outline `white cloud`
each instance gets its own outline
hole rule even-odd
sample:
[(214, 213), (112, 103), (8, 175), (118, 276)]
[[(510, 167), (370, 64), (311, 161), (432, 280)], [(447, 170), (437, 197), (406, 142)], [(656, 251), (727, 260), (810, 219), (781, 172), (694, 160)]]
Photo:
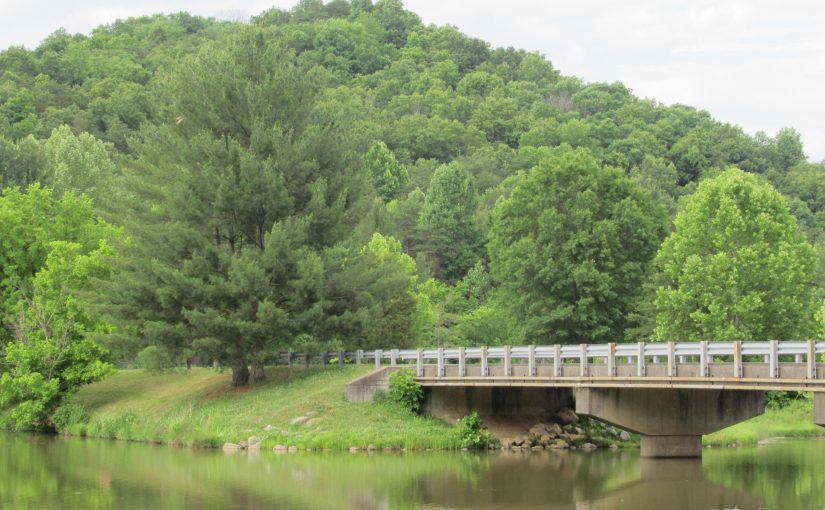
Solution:
[[(511, 46), (542, 52), (563, 72), (592, 81), (623, 81), (639, 95), (668, 103), (686, 103), (707, 110), (719, 120), (742, 126), (748, 132), (764, 131), (770, 134), (787, 125), (801, 131), (808, 155), (817, 160), (825, 159), (825, 30), (825, 5), (816, 0), (696, 0), (690, 3), (673, 0), (578, 0), (574, 2), (527, 0), (461, 2), (454, 0), (407, 0), (405, 5), (430, 23), (455, 25), (464, 32), (491, 42), (495, 46)], [(13, 44), (32, 46), (61, 25), (71, 32), (87, 32), (95, 26), (124, 16), (185, 10), (195, 14), (233, 19), (258, 13), (273, 5), (289, 8), (296, 0), (265, 1), (259, 0), (67, 0), (62, 2), (39, 0), (0, 0), (0, 48)]]

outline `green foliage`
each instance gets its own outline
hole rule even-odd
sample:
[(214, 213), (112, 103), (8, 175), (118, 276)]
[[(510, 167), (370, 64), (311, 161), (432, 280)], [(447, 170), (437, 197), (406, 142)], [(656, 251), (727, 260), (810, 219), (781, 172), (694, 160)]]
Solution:
[(484, 449), (488, 448), (493, 439), (491, 434), (477, 413), (473, 413), (458, 420), (456, 424), (458, 434), (461, 448), (480, 449)]
[(162, 347), (155, 345), (149, 345), (140, 351), (137, 356), (138, 367), (151, 372), (161, 372), (175, 366), (172, 357), (167, 350)]
[(391, 399), (404, 407), (414, 413), (418, 413), (424, 395), (422, 386), (416, 382), (413, 372), (408, 369), (395, 370), (390, 374), (389, 383), (389, 395)]
[(66, 402), (57, 409), (53, 414), (51, 420), (56, 430), (61, 431), (66, 431), (73, 427), (88, 421), (89, 416), (85, 409), (81, 406), (72, 402)]
[(475, 223), (475, 214), (478, 203), (475, 184), (473, 176), (460, 165), (454, 163), (438, 168), (432, 178), (418, 222), (419, 236), (419, 244), (416, 249), (425, 254), (432, 265), (433, 274), (440, 279), (452, 283), (462, 277), (480, 259), (482, 239), (480, 231)]
[(407, 170), (396, 159), (394, 155), (383, 142), (376, 142), (365, 155), (365, 164), (368, 171), (374, 187), (380, 196), (386, 201), (392, 200), (409, 181), (409, 176)]
[(669, 236), (660, 249), (657, 259), (666, 279), (657, 294), (657, 337), (668, 340), (799, 339), (809, 338), (813, 331), (814, 301), (813, 283), (816, 260), (813, 248), (801, 234), (784, 198), (770, 185), (757, 177), (735, 169), (729, 169), (718, 177), (701, 183), (696, 193), (687, 198), (683, 210), (676, 218), (676, 231)]
[(783, 409), (791, 405), (795, 402), (803, 400), (812, 401), (812, 395), (802, 392), (780, 391), (767, 391), (765, 394), (766, 405), (768, 409)]
[(626, 327), (631, 300), (640, 293), (643, 277), (665, 230), (665, 214), (661, 207), (653, 203), (650, 196), (618, 170), (603, 166), (586, 150), (563, 146), (553, 151), (517, 183), (509, 199), (499, 200), (493, 216), (489, 248), (493, 274), (500, 280), (513, 314), (523, 322), (528, 342), (601, 342), (621, 338)]

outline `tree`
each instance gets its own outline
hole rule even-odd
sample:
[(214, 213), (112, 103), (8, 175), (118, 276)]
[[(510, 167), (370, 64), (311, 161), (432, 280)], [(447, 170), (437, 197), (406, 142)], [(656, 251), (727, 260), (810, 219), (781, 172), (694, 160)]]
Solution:
[(461, 278), (481, 258), (482, 248), (482, 236), (477, 226), (475, 217), (478, 201), (474, 178), (463, 166), (454, 163), (437, 168), (432, 178), (418, 222), (419, 240), (418, 250), (427, 256), (433, 267), (433, 272), (438, 278), (451, 283)]
[(493, 213), (489, 248), (492, 274), (498, 278), (515, 317), (523, 323), (527, 341), (545, 343), (554, 341), (565, 343), (615, 341), (622, 338), (632, 300), (639, 293), (645, 272), (665, 231), (665, 211), (653, 202), (648, 194), (617, 169), (602, 166), (587, 150), (561, 145), (519, 180), (509, 198), (500, 200)]
[(398, 162), (394, 155), (382, 141), (377, 141), (367, 152), (365, 158), (365, 165), (375, 189), (385, 202), (392, 200), (409, 181), (409, 176), (405, 167)]
[(814, 250), (801, 233), (785, 199), (768, 183), (756, 176), (731, 168), (715, 178), (701, 182), (696, 193), (688, 197), (675, 222), (676, 229), (664, 242), (656, 259), (667, 281), (657, 291), (657, 338), (671, 340), (756, 340), (809, 338), (813, 332), (815, 267), (817, 262)]
[(101, 202), (110, 197), (112, 181), (116, 172), (115, 166), (110, 157), (107, 145), (86, 132), (76, 137), (68, 126), (64, 125), (52, 131), (51, 136), (42, 144), (46, 162), (45, 176), (57, 196), (69, 190), (79, 194), (85, 194)]
[(323, 308), (323, 251), (346, 238), (361, 217), (367, 204), (367, 176), (345, 128), (348, 120), (329, 110), (313, 108), (327, 74), (317, 68), (299, 68), (294, 54), (266, 35), (268, 30), (250, 26), (232, 39), (208, 46), (180, 64), (165, 83), (163, 111), (172, 122), (158, 128), (147, 128), (135, 150), (141, 156), (129, 173), (126, 187), (134, 194), (126, 210), (131, 220), (127, 230), (134, 240), (115, 286), (106, 295), (115, 305), (112, 313), (148, 344), (160, 344), (178, 356), (194, 351), (206, 354), (233, 369), (232, 385), (245, 385), (251, 377), (253, 382), (264, 378), (263, 364), (272, 352), (289, 349), (300, 335), (311, 335), (318, 326)]

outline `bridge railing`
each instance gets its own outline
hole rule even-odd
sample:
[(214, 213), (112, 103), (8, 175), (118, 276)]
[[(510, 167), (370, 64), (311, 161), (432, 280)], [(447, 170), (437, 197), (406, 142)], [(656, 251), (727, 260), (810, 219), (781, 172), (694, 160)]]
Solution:
[(818, 367), (817, 356), (825, 353), (825, 341), (802, 341), (653, 342), (563, 345), (473, 347), (450, 347), (430, 349), (406, 349), (342, 351), (317, 354), (297, 353), (278, 353), (277, 358), (291, 364), (302, 359), (307, 363), (315, 356), (325, 365), (334, 360), (340, 365), (347, 361), (358, 364), (371, 362), (380, 368), (385, 362), (391, 365), (414, 365), (418, 378), (455, 378), (492, 377), (611, 378), (620, 377), (769, 378), (817, 379), (819, 372), (825, 378), (825, 366)]

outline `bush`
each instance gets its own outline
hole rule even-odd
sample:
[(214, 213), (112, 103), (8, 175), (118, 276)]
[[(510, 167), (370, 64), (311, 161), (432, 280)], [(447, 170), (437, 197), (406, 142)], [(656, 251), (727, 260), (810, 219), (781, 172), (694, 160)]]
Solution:
[(404, 407), (414, 413), (417, 413), (420, 409), (421, 401), (423, 398), (423, 390), (420, 384), (415, 381), (412, 371), (407, 369), (397, 370), (390, 374), (389, 383), (389, 395), (392, 400), (399, 403)]
[(137, 357), (139, 366), (148, 371), (155, 371), (159, 372), (174, 366), (171, 356), (166, 349), (154, 345), (150, 345), (139, 352)]
[(800, 400), (804, 400), (807, 398), (805, 393), (790, 391), (767, 391), (765, 395), (766, 406), (770, 409), (783, 409), (795, 401)]
[(484, 449), (488, 448), (493, 439), (491, 434), (477, 413), (475, 412), (470, 415), (464, 417), (458, 420), (457, 424), (460, 441), (460, 446), (463, 448)]
[(73, 426), (87, 421), (88, 417), (84, 409), (79, 405), (72, 403), (66, 403), (57, 409), (51, 417), (51, 420), (56, 430), (61, 432), (66, 431)]

